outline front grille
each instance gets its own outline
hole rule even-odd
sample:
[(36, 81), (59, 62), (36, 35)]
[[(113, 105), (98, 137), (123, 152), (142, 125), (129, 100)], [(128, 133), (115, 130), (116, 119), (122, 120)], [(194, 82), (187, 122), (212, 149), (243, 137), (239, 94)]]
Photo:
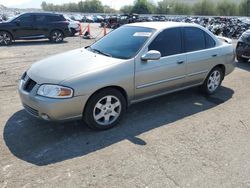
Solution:
[(23, 89), (28, 92), (30, 92), (34, 87), (37, 83), (31, 79), (29, 78), (28, 78), (24, 85), (24, 88)]
[(39, 114), (37, 110), (25, 104), (23, 104), (24, 107), (27, 112), (37, 117), (39, 116)]

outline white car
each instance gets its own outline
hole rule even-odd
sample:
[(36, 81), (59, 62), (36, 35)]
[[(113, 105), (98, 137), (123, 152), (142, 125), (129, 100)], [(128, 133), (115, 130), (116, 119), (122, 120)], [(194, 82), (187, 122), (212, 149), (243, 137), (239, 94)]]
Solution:
[(75, 34), (80, 32), (80, 22), (79, 21), (75, 21), (70, 18), (66, 16), (65, 17), (66, 19), (69, 23), (69, 27), (71, 35), (72, 36), (76, 35)]

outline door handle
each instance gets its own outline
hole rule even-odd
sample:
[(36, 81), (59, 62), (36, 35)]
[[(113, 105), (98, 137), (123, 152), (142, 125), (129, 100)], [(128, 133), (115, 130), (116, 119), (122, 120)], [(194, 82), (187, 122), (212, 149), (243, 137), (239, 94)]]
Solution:
[(184, 63), (184, 61), (178, 61), (177, 64), (179, 64), (179, 65)]
[(211, 56), (213, 57), (217, 57), (219, 55), (215, 54), (213, 55)]

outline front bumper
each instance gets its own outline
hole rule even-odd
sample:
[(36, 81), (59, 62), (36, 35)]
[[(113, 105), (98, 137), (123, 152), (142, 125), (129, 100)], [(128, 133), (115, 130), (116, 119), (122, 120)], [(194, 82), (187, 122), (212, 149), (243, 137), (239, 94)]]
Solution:
[[(77, 96), (72, 98), (66, 99), (56, 99), (48, 98), (36, 95), (37, 90), (39, 87), (39, 85), (35, 85), (33, 89), (29, 92), (25, 91), (23, 85), (24, 87), (24, 82), (25, 81), (21, 80), (18, 89), (21, 100), (24, 107), (27, 112), (33, 116), (46, 120), (53, 121), (65, 121), (69, 120), (80, 119), (82, 116), (83, 110), (87, 100), (88, 99), (84, 96)], [(47, 116), (49, 118), (43, 118)]]

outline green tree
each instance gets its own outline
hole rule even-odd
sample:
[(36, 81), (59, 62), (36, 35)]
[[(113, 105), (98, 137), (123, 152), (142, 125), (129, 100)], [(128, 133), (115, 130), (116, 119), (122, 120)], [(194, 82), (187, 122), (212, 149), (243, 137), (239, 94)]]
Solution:
[(133, 7), (132, 5), (126, 5), (122, 7), (121, 6), (120, 12), (125, 13), (132, 13)]
[(89, 13), (100, 13), (104, 12), (104, 8), (101, 2), (102, 1), (96, 0), (88, 0), (84, 1), (84, 12)]
[(151, 14), (155, 12), (156, 7), (153, 5), (155, 4), (153, 4), (147, 0), (136, 0), (133, 7), (132, 11), (133, 13), (144, 14)]
[(216, 15), (216, 10), (214, 5), (211, 1), (207, 0), (202, 0), (202, 1), (195, 3), (193, 7), (193, 13), (196, 15)]
[(171, 14), (182, 15), (190, 15), (192, 12), (192, 8), (189, 4), (176, 2), (172, 4), (171, 12), (170, 12)]
[(250, 0), (242, 0), (239, 5), (239, 15), (244, 16), (250, 16)]
[(238, 8), (237, 4), (236, 4), (229, 0), (222, 0), (224, 1), (220, 1), (217, 5), (217, 14), (223, 16), (230, 16), (237, 15), (238, 13)]
[(172, 3), (167, 0), (161, 0), (163, 1), (159, 1), (158, 4), (157, 9), (157, 13), (162, 14), (169, 14), (170, 12), (171, 6), (172, 8)]

